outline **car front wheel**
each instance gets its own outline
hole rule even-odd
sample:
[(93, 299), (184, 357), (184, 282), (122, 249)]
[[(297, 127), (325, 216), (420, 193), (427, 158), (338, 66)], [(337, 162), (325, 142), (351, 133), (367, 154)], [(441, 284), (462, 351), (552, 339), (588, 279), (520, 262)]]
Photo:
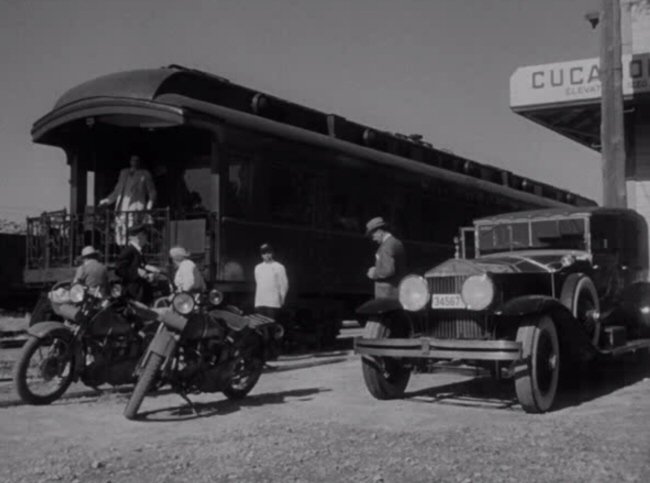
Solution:
[[(371, 395), (380, 400), (396, 399), (402, 397), (410, 378), (411, 371), (401, 359), (388, 357), (362, 356), (362, 370), (365, 383)], [(407, 336), (407, 334), (400, 335), (391, 329), (391, 319), (386, 316), (379, 319), (370, 319), (365, 326), (364, 338), (373, 339), (384, 339)]]
[(548, 315), (538, 315), (525, 318), (520, 325), (517, 332), (517, 341), (521, 343), (522, 351), (520, 360), (516, 363), (515, 376), (515, 389), (519, 401), (525, 411), (531, 413), (542, 413), (550, 410), (555, 401), (558, 386), (560, 367), (560, 355), (558, 334), (554, 322)]

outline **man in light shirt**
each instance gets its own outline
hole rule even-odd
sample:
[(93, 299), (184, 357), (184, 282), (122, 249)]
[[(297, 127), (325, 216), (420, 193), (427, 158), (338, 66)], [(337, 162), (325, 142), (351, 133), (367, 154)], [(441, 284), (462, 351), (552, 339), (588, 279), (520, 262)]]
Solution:
[(174, 279), (174, 285), (177, 292), (201, 292), (205, 290), (205, 282), (196, 264), (189, 258), (189, 253), (182, 247), (178, 246), (170, 249), (170, 256), (176, 268)]
[(267, 242), (260, 247), (261, 256), (263, 261), (255, 267), (255, 279), (256, 283), (255, 302), (255, 311), (270, 318), (276, 319), (279, 311), (284, 304), (289, 285), (285, 267), (280, 263), (273, 259), (273, 249)]

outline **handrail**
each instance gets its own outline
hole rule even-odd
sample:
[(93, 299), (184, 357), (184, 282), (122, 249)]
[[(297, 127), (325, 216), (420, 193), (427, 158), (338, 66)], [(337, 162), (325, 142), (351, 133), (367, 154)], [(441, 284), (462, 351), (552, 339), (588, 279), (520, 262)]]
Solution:
[(44, 213), (37, 217), (27, 217), (26, 244), (26, 270), (43, 270), (59, 268), (70, 268), (76, 265), (77, 256), (84, 246), (91, 245), (100, 253), (100, 260), (107, 265), (114, 265), (122, 246), (126, 242), (126, 238), (116, 236), (117, 225), (131, 226), (142, 223), (145, 227), (149, 240), (144, 250), (145, 255), (153, 262), (166, 263), (171, 241), (170, 222), (201, 217), (209, 218), (210, 213), (188, 212), (174, 218), (167, 207), (144, 211), (117, 211), (104, 209), (86, 213), (75, 214), (62, 211)]

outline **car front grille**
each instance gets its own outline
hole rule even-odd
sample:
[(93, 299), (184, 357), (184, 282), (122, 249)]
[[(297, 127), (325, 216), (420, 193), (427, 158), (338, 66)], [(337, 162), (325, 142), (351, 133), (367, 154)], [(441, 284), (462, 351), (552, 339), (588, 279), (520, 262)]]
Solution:
[(462, 275), (458, 276), (431, 277), (428, 281), (431, 294), (460, 294), (462, 290), (462, 285), (468, 277), (467, 275)]
[(486, 314), (482, 312), (471, 312), (464, 310), (444, 311), (432, 312), (430, 322), (428, 325), (427, 335), (431, 337), (442, 339), (486, 339), (491, 338), (488, 323), (488, 318)]
[[(426, 331), (428, 336), (441, 339), (489, 339), (491, 332), (488, 325), (488, 313), (459, 309), (457, 310), (433, 310), (429, 312), (429, 320)], [(428, 279), (429, 289), (432, 294), (461, 294), (463, 284), (470, 275), (458, 275), (454, 276), (432, 277)]]

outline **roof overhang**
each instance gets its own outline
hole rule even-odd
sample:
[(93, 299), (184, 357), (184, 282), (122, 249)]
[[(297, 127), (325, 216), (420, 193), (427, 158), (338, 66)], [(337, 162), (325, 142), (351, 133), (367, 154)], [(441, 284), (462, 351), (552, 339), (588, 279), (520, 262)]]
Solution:
[(32, 137), (35, 142), (54, 145), (61, 145), (67, 133), (80, 129), (86, 129), (97, 124), (102, 124), (123, 127), (155, 128), (173, 126), (183, 123), (183, 113), (181, 109), (156, 103), (155, 98), (159, 90), (177, 71), (173, 69), (142, 69), (111, 74), (96, 78), (81, 84), (69, 90), (60, 97), (51, 111), (34, 123), (32, 130)]
[[(593, 58), (566, 62), (520, 67), (510, 77), (510, 106), (513, 111), (564, 136), (596, 150), (600, 150), (600, 115), (601, 85), (599, 75), (599, 58)], [(629, 112), (639, 99), (650, 99), (650, 53), (623, 55), (623, 90), (625, 109)]]
[(103, 124), (120, 127), (157, 128), (177, 126), (185, 122), (183, 108), (148, 101), (120, 98), (106, 98), (100, 97), (82, 100), (56, 108), (34, 124), (32, 131), (32, 135), (34, 142), (46, 144), (58, 145), (62, 134), (67, 130), (86, 129), (91, 128), (97, 124)]

